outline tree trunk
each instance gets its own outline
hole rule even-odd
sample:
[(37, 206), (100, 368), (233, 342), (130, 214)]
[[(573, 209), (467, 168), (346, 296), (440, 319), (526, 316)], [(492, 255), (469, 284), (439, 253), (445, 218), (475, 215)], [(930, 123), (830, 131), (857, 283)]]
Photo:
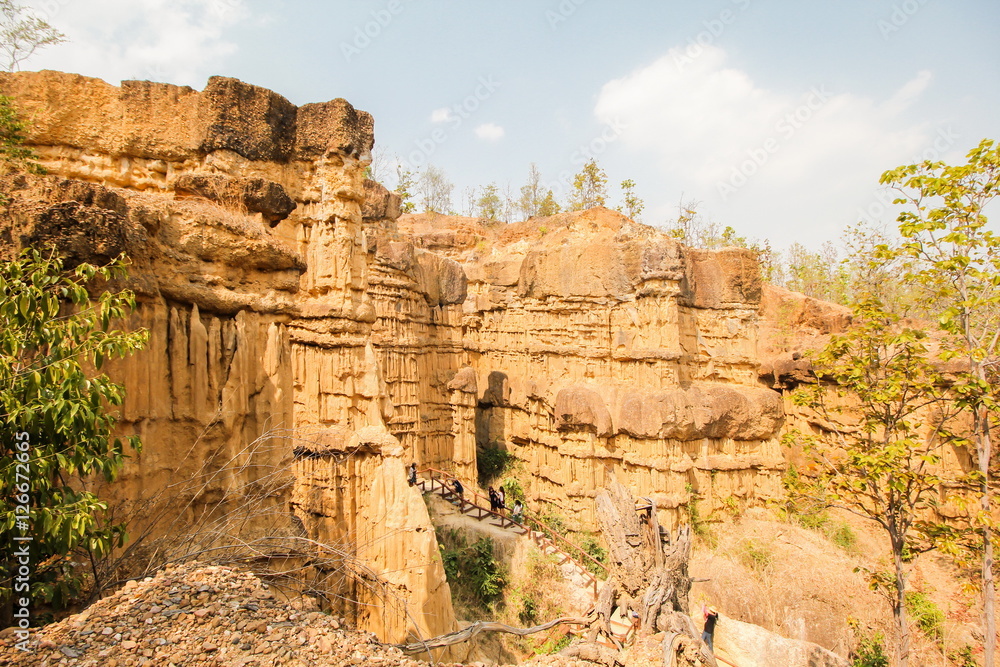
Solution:
[[(984, 630), (984, 665), (995, 665), (996, 628), (995, 609), (995, 586), (993, 572), (993, 553), (992, 532), (987, 522), (983, 527), (983, 552), (982, 567)], [(977, 408), (975, 415), (974, 426), (976, 430), (979, 470), (982, 476), (980, 505), (983, 515), (988, 520), (992, 515), (989, 479), (989, 468), (991, 456), (991, 446), (989, 416), (985, 408)], [(985, 378), (980, 367), (980, 377)]]
[(892, 543), (895, 571), (896, 592), (893, 602), (893, 613), (898, 635), (898, 642), (895, 661), (896, 667), (907, 667), (909, 658), (910, 646), (909, 630), (905, 606), (906, 576), (903, 568), (902, 553), (902, 541), (893, 537)]
[(647, 498), (644, 508), (637, 510), (635, 498), (625, 487), (612, 477), (607, 487), (599, 492), (596, 497), (597, 515), (609, 552), (610, 576), (600, 594), (596, 608), (598, 620), (591, 628), (591, 640), (595, 639), (598, 629), (603, 630), (615, 608), (619, 607), (627, 620), (632, 613), (638, 616), (640, 627), (639, 634), (646, 636), (660, 632), (676, 632), (690, 636), (693, 641), (700, 642), (699, 634), (687, 616), (689, 605), (688, 597), (691, 585), (688, 569), (691, 547), (690, 526), (682, 526), (674, 537), (660, 528), (654, 503)]

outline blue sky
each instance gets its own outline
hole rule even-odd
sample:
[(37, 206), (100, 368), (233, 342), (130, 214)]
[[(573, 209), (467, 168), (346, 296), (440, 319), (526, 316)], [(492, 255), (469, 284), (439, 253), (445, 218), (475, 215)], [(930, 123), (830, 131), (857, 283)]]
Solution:
[[(587, 157), (596, 157), (614, 185), (631, 178), (647, 206), (642, 221), (661, 226), (674, 217), (680, 199), (697, 201), (706, 218), (782, 248), (795, 241), (814, 247), (861, 219), (891, 223), (895, 216), (877, 185), (881, 171), (925, 157), (957, 161), (983, 137), (1000, 139), (1000, 4), (992, 0), (802, 0), (620, 1), (602, 0), (326, 0), (24, 0), (71, 39), (36, 55), (24, 68), (74, 71), (113, 82), (135, 77), (202, 87), (210, 74), (232, 76), (275, 90), (298, 104), (343, 97), (376, 117), (376, 141), (385, 158), (441, 167), (455, 184), (454, 206), (460, 208), (464, 189), (495, 182), (516, 192), (534, 161), (549, 186), (562, 191)], [(611, 187), (611, 205), (621, 200), (617, 187)]]

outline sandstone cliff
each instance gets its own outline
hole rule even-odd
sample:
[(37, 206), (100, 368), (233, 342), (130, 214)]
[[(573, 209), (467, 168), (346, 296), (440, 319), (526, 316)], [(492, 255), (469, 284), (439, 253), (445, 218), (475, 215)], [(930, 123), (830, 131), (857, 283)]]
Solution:
[(364, 172), (373, 140), (373, 118), (342, 100), (296, 107), (277, 94), (233, 79), (213, 77), (204, 90), (134, 81), (116, 87), (99, 80), (55, 72), (0, 75), (0, 91), (12, 97), (30, 125), (29, 139), (49, 177), (8, 176), (5, 184), (13, 199), (0, 222), (4, 254), (26, 245), (52, 244), (73, 261), (104, 261), (125, 250), (133, 260), (131, 284), (141, 303), (130, 324), (151, 330), (149, 348), (111, 370), (128, 387), (122, 428), (139, 434), (146, 445), (111, 491), (120, 505), (143, 509), (155, 506), (163, 523), (153, 530), (168, 536), (211, 526), (217, 541), (229, 539), (238, 524), (242, 539), (288, 534), (338, 546), (378, 581), (351, 580), (345, 592), (361, 599), (358, 621), (387, 640), (402, 641), (412, 632), (428, 636), (452, 629), (454, 619), (432, 528), (418, 492), (405, 484), (403, 450), (385, 427), (393, 411), (371, 332), (378, 315), (368, 282), (373, 262), (366, 245)]
[(0, 75), (0, 92), (12, 96), (31, 125), (29, 140), (50, 176), (6, 175), (12, 200), (0, 221), (3, 252), (52, 242), (71, 260), (105, 261), (125, 250), (133, 260), (131, 284), (141, 303), (130, 324), (151, 329), (150, 348), (112, 369), (128, 388), (122, 428), (141, 434), (146, 446), (111, 492), (123, 505), (168, 500), (166, 534), (238, 519), (244, 536), (295, 535), (347, 553), (361, 565), (343, 592), (361, 600), (355, 619), (387, 640), (402, 641), (407, 633), (436, 634), (452, 629), (453, 617), (432, 527), (418, 492), (406, 485), (403, 469), (411, 460), (475, 480), (477, 448), (501, 446), (520, 459), (531, 506), (550, 503), (578, 529), (595, 529), (593, 497), (613, 471), (637, 496), (653, 497), (668, 527), (681, 522), (695, 493), (710, 507), (732, 501), (749, 504), (781, 494), (783, 404), (772, 373), (760, 369), (760, 321), (769, 299), (753, 255), (744, 249), (694, 250), (606, 208), (500, 226), (472, 218), (399, 214), (399, 198), (363, 177), (373, 139), (373, 119), (343, 100), (297, 107), (273, 92), (217, 76), (202, 91), (148, 82), (123, 82), (120, 87), (76, 75), (42, 72)]
[[(783, 416), (780, 395), (758, 380), (757, 336), (761, 286), (757, 261), (748, 250), (703, 251), (686, 248), (664, 234), (601, 208), (499, 227), (477, 219), (427, 215), (402, 216), (397, 224), (418, 249), (436, 252), (462, 265), (469, 279), (463, 308), (464, 368), (452, 380), (454, 413), (456, 442), (504, 447), (524, 462), (530, 500), (551, 502), (580, 529), (595, 528), (593, 496), (613, 470), (638, 496), (652, 496), (665, 511), (663, 522), (676, 525), (693, 492), (717, 502), (732, 497), (749, 503), (778, 494), (783, 460), (777, 438)], [(465, 472), (465, 457), (456, 459), (456, 471)]]

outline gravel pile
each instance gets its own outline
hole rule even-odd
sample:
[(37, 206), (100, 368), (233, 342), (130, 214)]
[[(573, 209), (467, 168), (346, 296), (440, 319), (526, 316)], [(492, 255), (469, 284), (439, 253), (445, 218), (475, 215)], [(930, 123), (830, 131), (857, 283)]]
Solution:
[(32, 633), (37, 645), (31, 654), (14, 648), (14, 638), (8, 633), (0, 644), (0, 665), (98, 665), (102, 667), (149, 666), (305, 666), (394, 665), (424, 667), (428, 664), (407, 658), (396, 649), (379, 644), (372, 634), (346, 630), (338, 620), (317, 610), (309, 598), (291, 604), (276, 600), (274, 594), (253, 574), (232, 568), (192, 563), (166, 569), (141, 581), (132, 581), (110, 597), (100, 600), (84, 611)]
[[(39, 666), (162, 667), (253, 667), (286, 666), (319, 667), (376, 666), (429, 667), (429, 663), (409, 658), (396, 649), (379, 643), (373, 634), (345, 629), (342, 621), (319, 611), (311, 597), (286, 602), (278, 600), (266, 584), (247, 571), (227, 567), (190, 563), (171, 567), (141, 581), (131, 581), (114, 594), (91, 605), (85, 611), (31, 632), (35, 650), (29, 653), (18, 650), (11, 630), (0, 632), (0, 665)], [(533, 667), (593, 667), (593, 663), (557, 656), (542, 656), (523, 664)], [(482, 662), (465, 665), (436, 663), (437, 667), (482, 667)]]

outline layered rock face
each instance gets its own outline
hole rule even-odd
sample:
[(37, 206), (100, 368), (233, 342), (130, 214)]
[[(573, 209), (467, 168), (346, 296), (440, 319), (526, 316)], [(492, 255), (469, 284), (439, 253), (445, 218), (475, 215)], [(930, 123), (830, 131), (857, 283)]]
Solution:
[(395, 220), (399, 215), (398, 199), (376, 184), (367, 182), (369, 198), (364, 214), (371, 230), (367, 238), (368, 250), (374, 260), (369, 281), (369, 290), (376, 314), (371, 336), (394, 411), (388, 427), (404, 446), (410, 456), (424, 467), (434, 467), (456, 472), (466, 479), (476, 479), (475, 441), (463, 432), (462, 425), (475, 414), (475, 397), (454, 388), (453, 382), (464, 364), (463, 307), (467, 294), (467, 277), (458, 262), (418, 247), (396, 228)]
[(212, 78), (204, 91), (139, 81), (116, 87), (77, 75), (43, 72), (0, 75), (0, 91), (12, 97), (30, 124), (29, 139), (51, 176), (7, 175), (4, 186), (14, 199), (0, 222), (4, 252), (52, 243), (71, 261), (106, 261), (124, 251), (133, 259), (130, 282), (141, 304), (130, 323), (151, 330), (150, 348), (111, 369), (128, 389), (122, 428), (141, 434), (145, 447), (110, 493), (140, 509), (159, 502), (169, 520), (159, 534), (239, 523), (245, 537), (293, 534), (347, 553), (359, 564), (344, 593), (362, 601), (355, 620), (390, 641), (452, 630), (453, 614), (432, 528), (418, 492), (405, 483), (408, 462), (450, 470), (470, 482), (476, 478), (477, 448), (504, 447), (520, 458), (531, 504), (552, 503), (577, 529), (596, 529), (593, 497), (613, 471), (636, 495), (653, 499), (671, 529), (681, 520), (694, 493), (710, 504), (775, 497), (784, 463), (777, 439), (783, 418), (781, 395), (758, 378), (758, 322), (762, 290), (756, 259), (746, 250), (699, 251), (685, 248), (663, 234), (602, 208), (498, 227), (476, 219), (427, 215), (399, 217), (399, 198), (363, 177), (372, 143), (372, 118), (341, 100), (296, 107), (277, 94), (232, 79)]
[(744, 250), (701, 251), (685, 248), (667, 236), (600, 207), (496, 228), (475, 219), (425, 215), (401, 217), (398, 228), (412, 237), (416, 245), (462, 263), (469, 278), (464, 323), (466, 366), (449, 384), (458, 395), (451, 401), (469, 406), (465, 412), (455, 411), (455, 439), (507, 449), (523, 461), (532, 501), (551, 502), (580, 529), (595, 529), (593, 496), (613, 470), (635, 494), (654, 499), (666, 524), (677, 523), (692, 492), (718, 503), (729, 498), (750, 502), (779, 493), (783, 458), (776, 437), (782, 423), (781, 395), (758, 381), (757, 324), (762, 287), (754, 255)]
[(116, 365), (110, 373), (127, 387), (122, 429), (140, 434), (145, 445), (110, 492), (140, 511), (159, 506), (165, 522), (153, 528), (160, 535), (239, 526), (241, 537), (295, 535), (337, 546), (357, 561), (359, 577), (377, 577), (354, 586), (403, 603), (365, 607), (358, 620), (390, 642), (452, 630), (453, 615), (433, 532), (419, 493), (405, 484), (403, 450), (385, 428), (393, 410), (371, 329), (386, 306), (370, 294), (369, 276), (376, 264), (366, 245), (364, 172), (373, 140), (373, 119), (342, 100), (296, 107), (278, 94), (231, 79), (212, 77), (204, 91), (147, 82), (125, 82), (119, 87), (78, 75), (44, 72), (0, 75), (0, 91), (12, 97), (30, 126), (28, 139), (50, 177), (8, 176), (5, 190), (14, 198), (0, 224), (5, 255), (23, 246), (53, 244), (71, 261), (106, 261), (124, 250), (133, 261), (130, 282), (141, 304), (129, 324), (150, 329), (149, 349)]

